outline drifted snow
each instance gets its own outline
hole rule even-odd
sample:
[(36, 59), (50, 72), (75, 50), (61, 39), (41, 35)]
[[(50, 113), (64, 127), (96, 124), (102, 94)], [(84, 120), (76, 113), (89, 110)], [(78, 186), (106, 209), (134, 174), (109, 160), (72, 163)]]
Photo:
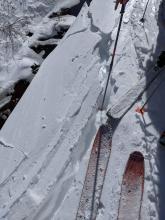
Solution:
[[(42, 220), (49, 219), (56, 220), (75, 219), (92, 144), (101, 114), (104, 120), (104, 112), (97, 114), (103, 89), (108, 71), (110, 60), (119, 21), (119, 11), (114, 12), (114, 4), (112, 0), (94, 0), (89, 7), (85, 4), (78, 17), (56, 49), (46, 59), (21, 100), (5, 124), (0, 133), (0, 165), (1, 169), (0, 178), (0, 219), (17, 220), (25, 219), (30, 220)], [(165, 103), (163, 83), (148, 105), (148, 111), (143, 118), (135, 112), (136, 103), (131, 109), (118, 123), (113, 135), (112, 150), (101, 199), (102, 206), (99, 210), (97, 220), (115, 220), (117, 216), (122, 178), (127, 160), (132, 151), (141, 151), (145, 157), (145, 183), (141, 219), (146, 220), (164, 220), (164, 185), (165, 181), (163, 177), (164, 158), (165, 154), (164, 149), (157, 144), (160, 133), (165, 127), (164, 107)], [(158, 0), (150, 1), (144, 25), (139, 22), (146, 2), (130, 0), (127, 6), (122, 27), (113, 71), (106, 101), (106, 106), (111, 106), (127, 91), (143, 77), (163, 48), (165, 49), (164, 41), (165, 33), (163, 6)], [(146, 74), (146, 83), (148, 79)]]

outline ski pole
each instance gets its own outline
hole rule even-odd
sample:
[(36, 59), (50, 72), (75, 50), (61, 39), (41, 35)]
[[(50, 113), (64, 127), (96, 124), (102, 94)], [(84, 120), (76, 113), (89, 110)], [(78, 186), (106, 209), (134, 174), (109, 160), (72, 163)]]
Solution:
[(160, 87), (163, 82), (164, 84), (164, 81), (161, 81), (155, 88), (149, 96), (145, 102), (142, 106), (141, 109), (145, 109), (144, 108), (146, 105), (150, 100), (156, 92), (159, 87)]
[(122, 7), (120, 13), (121, 14), (118, 28), (117, 35), (115, 42), (114, 48), (113, 50), (112, 57), (109, 70), (108, 77), (107, 79), (104, 93), (101, 106), (100, 110), (102, 111), (103, 109), (104, 104), (106, 95), (109, 82), (110, 77), (113, 67), (114, 60), (117, 46), (120, 32), (122, 22), (124, 13), (125, 12), (125, 8), (126, 4), (122, 4)]
[(144, 10), (142, 18), (141, 17), (140, 22), (144, 23), (145, 19), (144, 19), (147, 9), (148, 5), (150, 0), (148, 0), (145, 7), (145, 10)]
[[(152, 84), (157, 78), (165, 69), (165, 64), (164, 60), (165, 56), (165, 51), (163, 51), (159, 56), (159, 60), (158, 58), (157, 63), (154, 68), (156, 70), (158, 70), (158, 74), (156, 74), (156, 75), (149, 83), (146, 87), (143, 92), (144, 92), (149, 89), (149, 88)], [(164, 81), (160, 81), (160, 83), (158, 83), (158, 84), (149, 96), (146, 101), (140, 109), (138, 108), (137, 107), (137, 111), (142, 113), (143, 115), (144, 111), (144, 108), (145, 106), (149, 101), (155, 93), (159, 87)]]

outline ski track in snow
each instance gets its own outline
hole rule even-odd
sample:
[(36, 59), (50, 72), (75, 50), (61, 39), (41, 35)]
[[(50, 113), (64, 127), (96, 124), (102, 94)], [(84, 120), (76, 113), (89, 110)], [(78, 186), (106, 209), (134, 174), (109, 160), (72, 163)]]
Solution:
[[(56, 220), (75, 219), (89, 158), (92, 141), (96, 132), (96, 114), (106, 77), (119, 19), (119, 13), (113, 11), (114, 6), (110, 0), (96, 0), (91, 3), (90, 8), (85, 5), (72, 26), (58, 46), (45, 61), (27, 91), (6, 123), (0, 133), (1, 146), (0, 151), (0, 164), (2, 168), (0, 178), (0, 219), (11, 220), (19, 220), (23, 219), (30, 220)], [(122, 119), (114, 131), (111, 156), (108, 167), (101, 199), (101, 204), (98, 215), (96, 220), (115, 220), (117, 216), (121, 187), (122, 177), (129, 154), (133, 151), (141, 151), (145, 157), (145, 175), (144, 194), (142, 207), (141, 220), (158, 220), (159, 205), (158, 196), (158, 169), (156, 151), (159, 132), (152, 126), (151, 115), (146, 112), (143, 118), (135, 112), (136, 103)], [(148, 63), (156, 49), (155, 43), (159, 30), (156, 21), (156, 13), (159, 7), (159, 1), (151, 2), (144, 26), (139, 22), (145, 2), (140, 3), (134, 0), (130, 0), (127, 6), (118, 46), (113, 72), (110, 81), (106, 104), (112, 106), (118, 99), (144, 76), (147, 65), (148, 70), (153, 64)], [(61, 65), (60, 53), (64, 61)], [(18, 116), (22, 119), (18, 122)], [(17, 129), (14, 128), (17, 123)]]

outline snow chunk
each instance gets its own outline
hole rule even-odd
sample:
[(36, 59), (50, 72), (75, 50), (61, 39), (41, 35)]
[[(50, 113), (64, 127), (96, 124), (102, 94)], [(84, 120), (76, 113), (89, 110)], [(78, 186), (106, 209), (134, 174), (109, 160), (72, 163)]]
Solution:
[(108, 118), (106, 114), (106, 111), (98, 111), (98, 113), (96, 115), (96, 123), (95, 124), (96, 128), (98, 128), (103, 124), (105, 124)]
[(28, 194), (34, 202), (38, 205), (40, 204), (43, 199), (43, 197), (44, 196), (40, 195), (33, 190), (29, 189), (28, 192)]

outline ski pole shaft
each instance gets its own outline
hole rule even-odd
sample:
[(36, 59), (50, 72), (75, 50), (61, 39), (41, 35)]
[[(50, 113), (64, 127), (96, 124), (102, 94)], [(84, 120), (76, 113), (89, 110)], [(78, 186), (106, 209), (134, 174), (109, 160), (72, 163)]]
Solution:
[(143, 14), (143, 15), (140, 21), (143, 22), (144, 22), (144, 18), (147, 10), (148, 5), (150, 0), (148, 0), (145, 7)]
[[(162, 74), (160, 73), (164, 73), (163, 72), (165, 69), (165, 68), (163, 68), (159, 70), (157, 74), (153, 77), (149, 83), (148, 83), (143, 91), (143, 93), (147, 91), (154, 82), (155, 80), (156, 82), (156, 79)], [(141, 96), (141, 95), (140, 94), (140, 96)]]
[(141, 109), (144, 109), (145, 106), (150, 100), (156, 92), (157, 90), (161, 85), (164, 81), (161, 81), (155, 88), (149, 96), (143, 105)]
[(105, 100), (106, 95), (109, 82), (110, 77), (113, 67), (114, 60), (116, 52), (118, 42), (119, 36), (120, 31), (123, 18), (123, 17), (125, 10), (125, 4), (123, 4), (121, 10), (120, 14), (121, 14), (118, 28), (117, 35), (115, 42), (115, 43), (112, 55), (112, 59), (110, 65), (108, 76), (106, 83), (105, 89), (102, 101), (101, 108), (100, 110), (103, 110), (103, 108)]

